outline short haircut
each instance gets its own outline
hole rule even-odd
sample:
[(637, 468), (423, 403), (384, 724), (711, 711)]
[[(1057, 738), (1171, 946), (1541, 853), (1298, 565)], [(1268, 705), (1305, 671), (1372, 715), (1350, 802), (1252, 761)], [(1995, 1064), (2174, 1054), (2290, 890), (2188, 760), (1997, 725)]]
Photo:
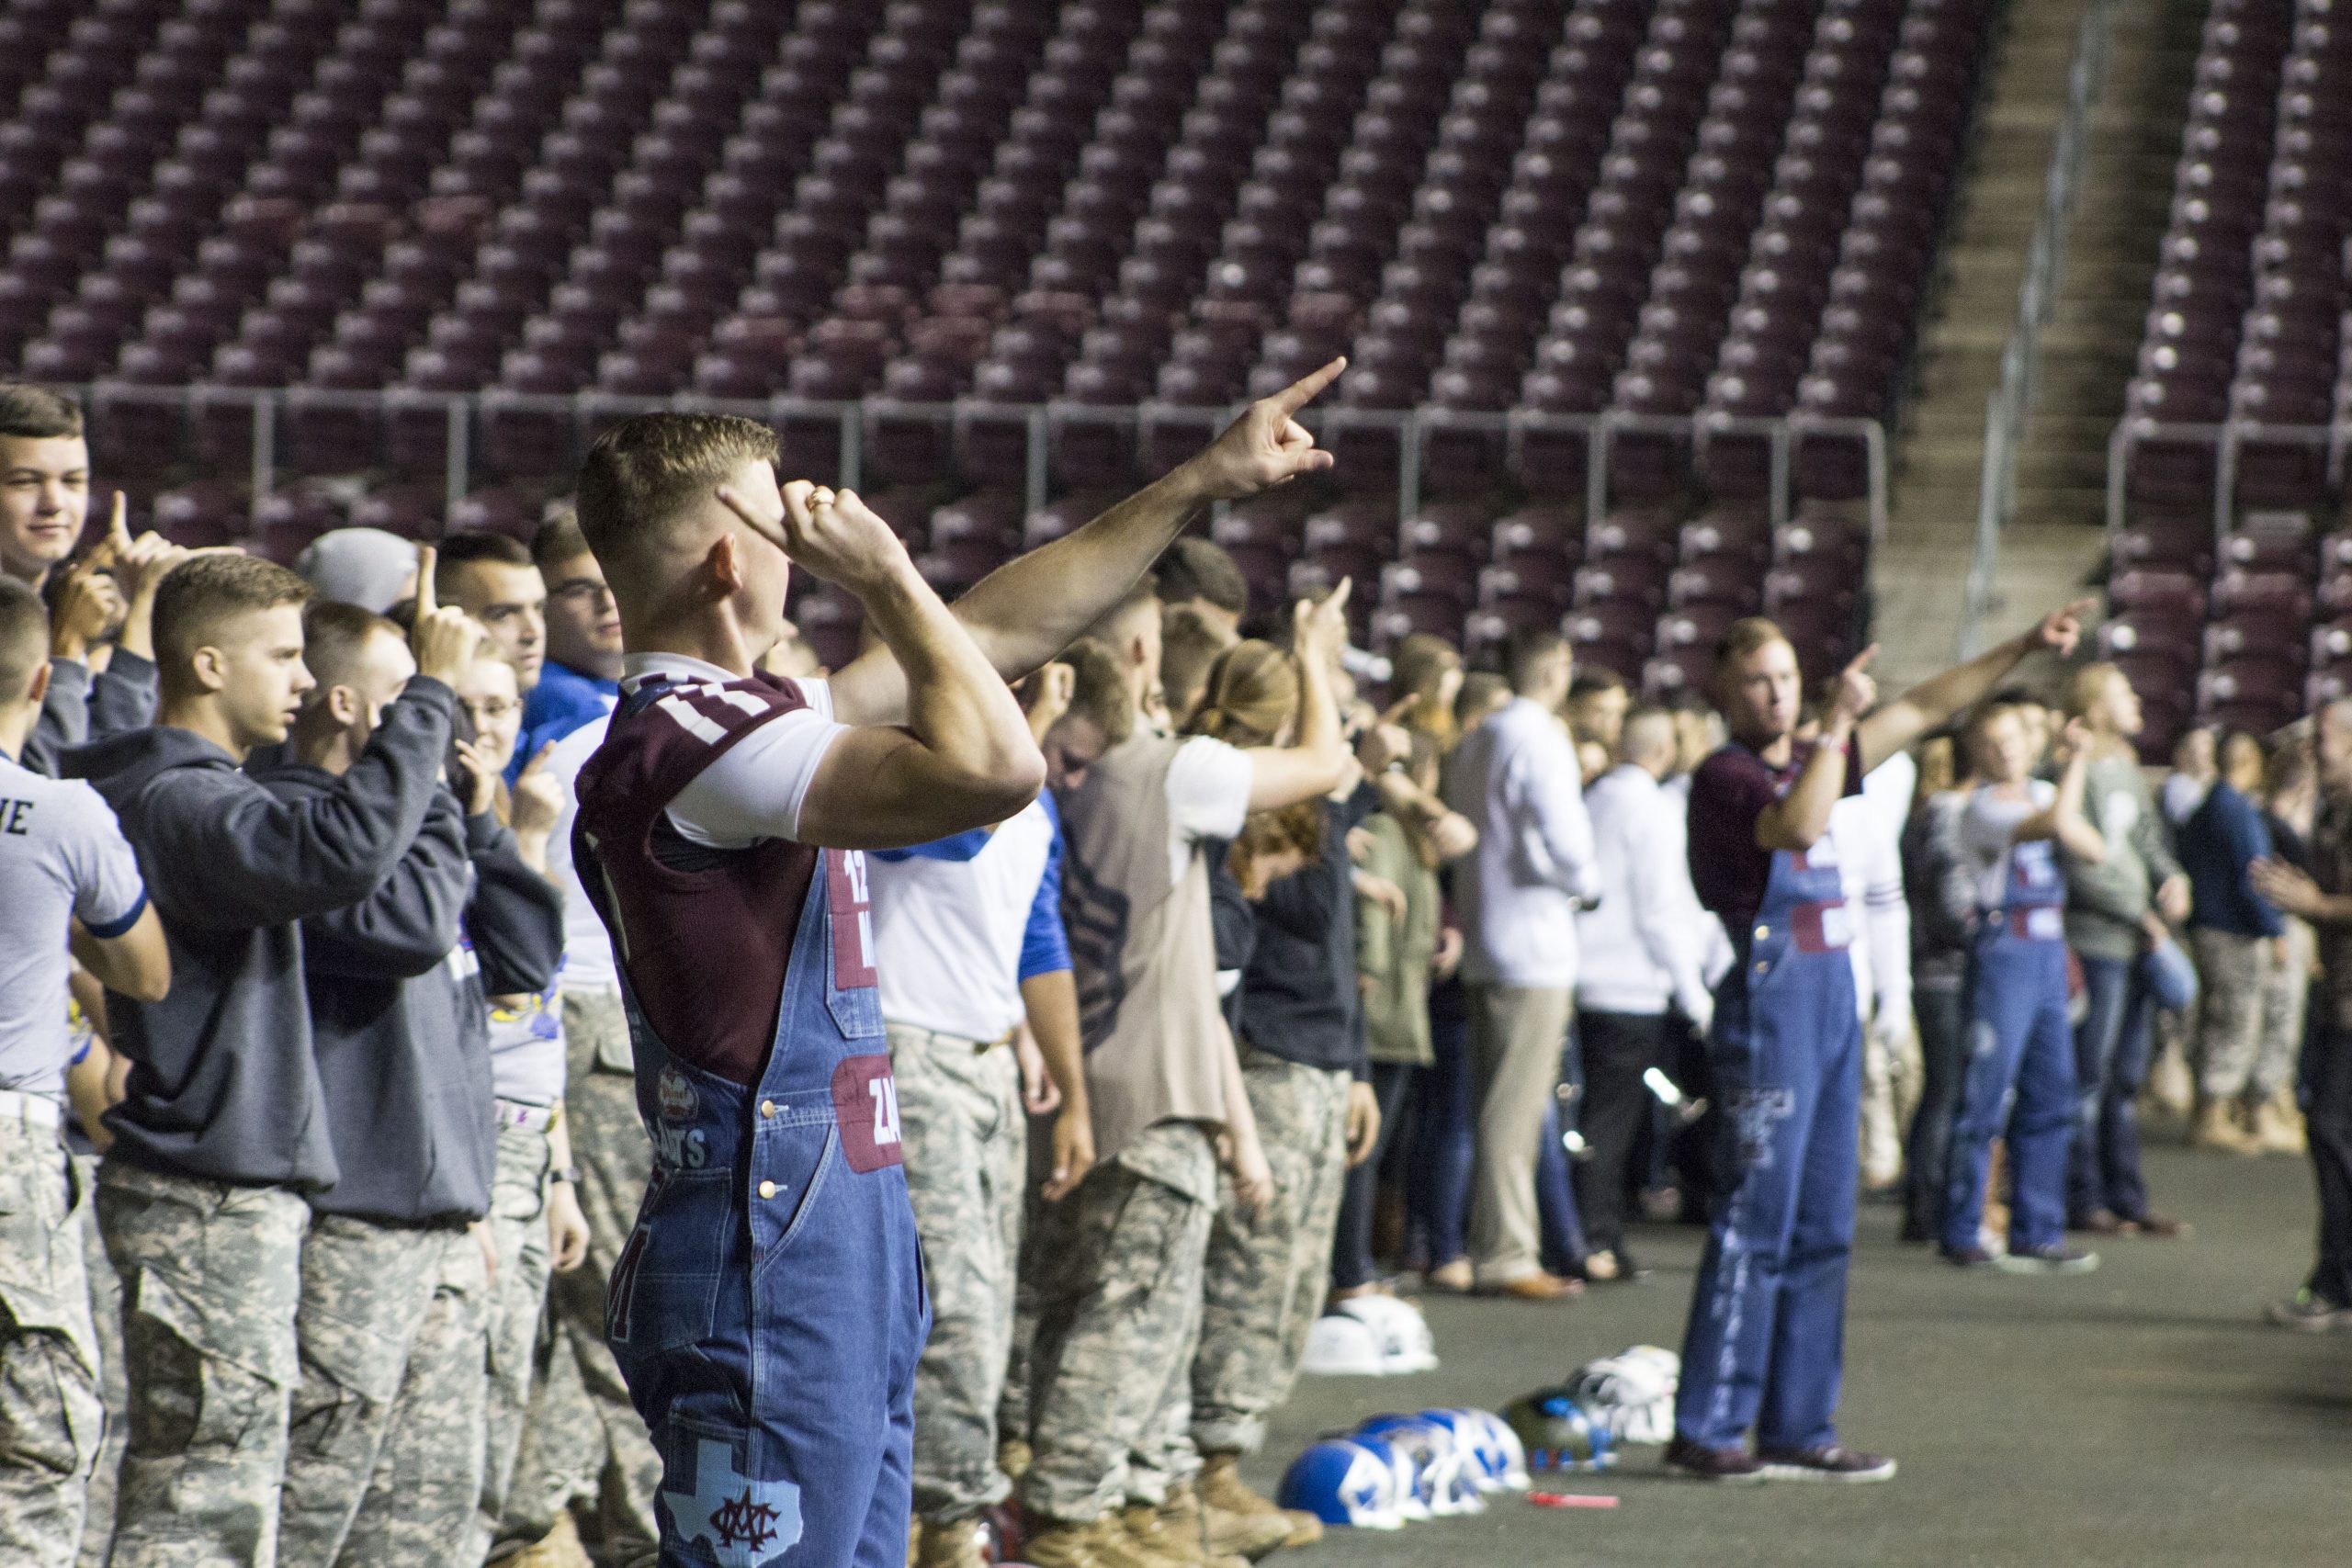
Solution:
[(1229, 553), (1211, 540), (1195, 536), (1179, 538), (1164, 554), (1156, 567), (1158, 597), (1165, 604), (1179, 604), (1198, 599), (1238, 616), (1247, 616), (1250, 597), (1249, 582)]
[(567, 505), (553, 510), (534, 535), (529, 547), (529, 558), (545, 572), (559, 564), (593, 553), (574, 508)]
[(401, 629), (390, 619), (345, 602), (313, 600), (304, 612), (305, 661), (317, 682), (316, 693), (321, 696), (332, 686), (350, 683), (370, 638), (379, 633), (401, 638)]
[(33, 673), (46, 663), (49, 652), (49, 614), (41, 595), (26, 583), (0, 576), (0, 705), (13, 705), (25, 696)]
[(1517, 631), (1510, 637), (1506, 651), (1506, 673), (1513, 691), (1521, 691), (1527, 686), (1539, 665), (1569, 650), (1570, 646), (1566, 637), (1555, 627), (1537, 627)]
[(606, 563), (645, 541), (648, 532), (725, 482), (746, 462), (775, 463), (781, 455), (777, 436), (767, 425), (738, 416), (660, 412), (631, 417), (596, 439), (583, 461), (575, 499), (577, 521), (591, 549)]
[(437, 556), (434, 584), (436, 595), (447, 597), (461, 567), (477, 562), (527, 568), (535, 566), (532, 550), (509, 535), (481, 529), (468, 529), (447, 534), (436, 542)]
[[(1173, 710), (1181, 698), (1188, 705), (1204, 689), (1210, 667), (1222, 651), (1238, 641), (1237, 636), (1193, 604), (1182, 604), (1167, 609), (1164, 614), (1160, 671), (1161, 684)], [(1181, 723), (1187, 715), (1179, 711), (1174, 716)]]
[(1614, 670), (1603, 665), (1583, 664), (1577, 667), (1569, 694), (1571, 701), (1606, 693), (1628, 691), (1628, 682)]
[(1089, 721), (1102, 732), (1107, 745), (1115, 746), (1132, 737), (1137, 717), (1123, 664), (1107, 646), (1090, 639), (1080, 639), (1058, 655), (1056, 661), (1070, 665), (1074, 675), (1072, 696), (1067, 716)]
[(1637, 761), (1653, 751), (1662, 750), (1670, 757), (1679, 749), (1674, 712), (1659, 705), (1643, 704), (1634, 707), (1626, 716), (1619, 743), (1620, 753), (1627, 761)]
[(1154, 577), (1148, 574), (1119, 600), (1105, 610), (1087, 629), (1083, 636), (1110, 647), (1114, 652), (1131, 632), (1139, 615), (1146, 611), (1158, 615), (1159, 605)]
[(242, 615), (310, 603), (312, 590), (303, 579), (288, 569), (257, 557), (226, 554), (196, 556), (171, 570), (157, 591), (153, 613), (153, 633), (160, 679), (166, 683), (185, 679), (194, 655), (225, 621)]
[(1739, 619), (1727, 627), (1716, 647), (1715, 659), (1719, 669), (1747, 659), (1760, 649), (1775, 643), (1788, 644), (1789, 639), (1776, 622), (1763, 616), (1751, 616)]
[(1455, 716), (1458, 723), (1465, 725), (1483, 716), (1510, 696), (1509, 683), (1498, 672), (1474, 671), (1466, 673), (1455, 704)]
[(84, 435), (84, 422), (81, 409), (74, 401), (48, 388), (24, 382), (0, 382), (0, 436), (22, 439), (70, 438)]

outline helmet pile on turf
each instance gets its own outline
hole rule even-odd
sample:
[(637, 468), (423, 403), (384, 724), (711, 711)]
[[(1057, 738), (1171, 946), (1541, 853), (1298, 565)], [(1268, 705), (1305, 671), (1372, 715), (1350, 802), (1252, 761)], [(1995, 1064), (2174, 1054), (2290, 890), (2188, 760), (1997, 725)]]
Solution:
[(1396, 1529), (1407, 1522), (1483, 1512), (1486, 1494), (1529, 1488), (1531, 1478), (1521, 1443), (1507, 1424), (1491, 1413), (1468, 1409), (1431, 1409), (1417, 1414), (1374, 1416), (1346, 1437), (1325, 1439), (1308, 1448), (1290, 1467), (1280, 1488), (1281, 1506), (1311, 1513), (1328, 1524), (1364, 1529)]

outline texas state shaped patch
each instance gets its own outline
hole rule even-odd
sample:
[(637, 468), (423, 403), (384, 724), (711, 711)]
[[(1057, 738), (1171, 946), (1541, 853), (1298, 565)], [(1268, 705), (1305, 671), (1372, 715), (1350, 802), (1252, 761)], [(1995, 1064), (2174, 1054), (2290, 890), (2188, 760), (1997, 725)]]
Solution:
[(699, 1538), (709, 1544), (721, 1568), (756, 1568), (777, 1558), (802, 1539), (801, 1489), (792, 1482), (755, 1480), (738, 1472), (729, 1443), (705, 1438), (697, 1439), (694, 1493), (690, 1495), (665, 1489), (661, 1495), (669, 1511), (675, 1540), (690, 1542)]

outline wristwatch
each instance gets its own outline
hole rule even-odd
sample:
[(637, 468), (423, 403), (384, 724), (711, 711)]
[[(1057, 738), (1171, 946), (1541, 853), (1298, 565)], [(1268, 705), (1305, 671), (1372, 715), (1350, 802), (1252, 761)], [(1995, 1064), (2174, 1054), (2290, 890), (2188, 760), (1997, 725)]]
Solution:
[(568, 1166), (550, 1169), (549, 1175), (552, 1182), (564, 1185), (578, 1186), (578, 1174), (575, 1167)]

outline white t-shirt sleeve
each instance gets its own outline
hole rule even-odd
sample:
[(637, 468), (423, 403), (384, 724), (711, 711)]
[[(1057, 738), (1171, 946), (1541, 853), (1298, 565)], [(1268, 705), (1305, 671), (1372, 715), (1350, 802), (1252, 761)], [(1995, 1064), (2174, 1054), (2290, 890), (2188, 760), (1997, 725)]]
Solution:
[(740, 849), (767, 839), (797, 839), (800, 812), (813, 776), (828, 750), (847, 728), (832, 719), (829, 688), (821, 682), (801, 682), (798, 685), (810, 705), (763, 721), (707, 767), (674, 798), (667, 812), (672, 824), (689, 840), (715, 849)]
[(1238, 835), (1248, 814), (1255, 767), (1247, 752), (1215, 738), (1196, 737), (1183, 742), (1171, 761), (1165, 784), (1170, 807), (1172, 836), (1184, 847), (1202, 839), (1230, 839)]
[(76, 809), (70, 819), (71, 831), (60, 839), (59, 846), (74, 887), (74, 913), (94, 934), (105, 938), (123, 934), (145, 907), (146, 893), (136, 858), (109, 807), (85, 784), (75, 792)]

